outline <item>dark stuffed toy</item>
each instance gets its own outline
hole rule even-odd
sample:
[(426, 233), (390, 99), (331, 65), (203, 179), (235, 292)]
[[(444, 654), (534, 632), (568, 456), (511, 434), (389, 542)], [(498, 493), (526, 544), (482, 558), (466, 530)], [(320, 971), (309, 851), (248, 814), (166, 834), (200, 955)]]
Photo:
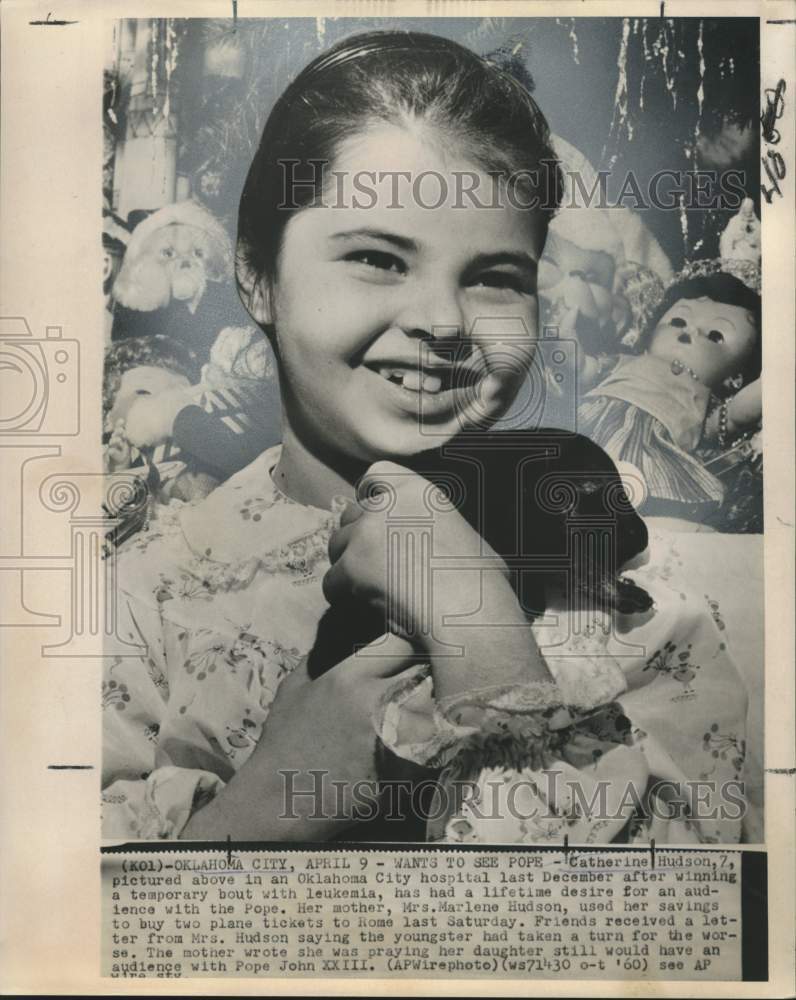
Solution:
[[(543, 614), (553, 585), (566, 580), (567, 599), (573, 604), (628, 614), (646, 611), (653, 605), (649, 595), (619, 573), (623, 566), (647, 548), (647, 528), (631, 504), (614, 463), (601, 448), (583, 436), (542, 429), (535, 431), (506, 431), (468, 435), (403, 462), (446, 492), (467, 520), (508, 564), (513, 588), (530, 621)], [(389, 807), (404, 814), (402, 822), (379, 814), (362, 822), (343, 838), (376, 841), (423, 841), (438, 771), (401, 759), (379, 743), (378, 769), (381, 780), (393, 783), (393, 793), (403, 797)], [(308, 663), (309, 674), (315, 678), (386, 632), (384, 618), (370, 607), (350, 599), (331, 606), (321, 620)], [(601, 558), (584, 558), (582, 554), (597, 551), (588, 544), (579, 546), (576, 538), (595, 531), (604, 541)]]
[[(650, 607), (648, 595), (618, 575), (621, 567), (647, 547), (647, 528), (631, 504), (613, 461), (600, 447), (581, 435), (541, 429), (534, 431), (504, 431), (463, 436), (438, 449), (418, 454), (404, 463), (450, 494), (461, 513), (508, 566), (516, 595), (530, 620), (543, 614), (552, 577), (562, 581), (568, 572), (569, 599), (586, 601), (596, 610), (614, 609), (627, 614)], [(385, 623), (377, 613), (352, 601), (329, 608), (319, 624), (315, 646), (308, 657), (311, 676), (318, 676), (385, 632)], [(573, 532), (595, 526), (610, 535), (609, 561), (601, 565), (573, 558)]]

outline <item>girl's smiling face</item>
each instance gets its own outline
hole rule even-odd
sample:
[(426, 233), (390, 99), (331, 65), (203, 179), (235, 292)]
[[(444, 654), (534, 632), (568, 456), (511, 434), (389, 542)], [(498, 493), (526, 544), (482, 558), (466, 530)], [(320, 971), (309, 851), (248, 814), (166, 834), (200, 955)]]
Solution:
[[(309, 446), (367, 462), (410, 455), (438, 445), (464, 427), (487, 423), (503, 413), (514, 399), (532, 358), (537, 329), (536, 271), (546, 229), (539, 213), (520, 210), (501, 197), (501, 207), (491, 208), (496, 181), (466, 159), (431, 145), (426, 130), (384, 125), (359, 134), (344, 143), (334, 163), (334, 181), (323, 206), (300, 210), (287, 224), (278, 259), (276, 277), (254, 318), (274, 326), (286, 425)], [(461, 173), (477, 174), (477, 205), (461, 193)]]

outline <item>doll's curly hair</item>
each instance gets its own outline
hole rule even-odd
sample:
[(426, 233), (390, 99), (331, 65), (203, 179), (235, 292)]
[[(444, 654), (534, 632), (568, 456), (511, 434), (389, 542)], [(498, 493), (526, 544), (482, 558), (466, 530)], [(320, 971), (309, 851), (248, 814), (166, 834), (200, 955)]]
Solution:
[(130, 369), (142, 366), (161, 368), (187, 377), (191, 383), (197, 381), (200, 374), (200, 366), (195, 354), (190, 350), (171, 338), (161, 335), (124, 339), (114, 343), (105, 354), (103, 378), (103, 418), (111, 410), (123, 376)]

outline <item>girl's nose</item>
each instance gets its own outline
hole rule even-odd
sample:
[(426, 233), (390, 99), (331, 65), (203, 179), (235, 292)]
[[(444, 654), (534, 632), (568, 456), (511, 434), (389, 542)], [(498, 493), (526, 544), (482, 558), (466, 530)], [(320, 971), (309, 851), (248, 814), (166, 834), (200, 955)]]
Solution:
[(447, 291), (438, 284), (430, 285), (425, 288), (408, 288), (406, 301), (393, 320), (395, 325), (399, 327), (409, 336), (425, 340), (441, 341), (446, 340), (460, 340), (466, 332), (464, 328), (465, 319), (462, 308), (455, 291)]

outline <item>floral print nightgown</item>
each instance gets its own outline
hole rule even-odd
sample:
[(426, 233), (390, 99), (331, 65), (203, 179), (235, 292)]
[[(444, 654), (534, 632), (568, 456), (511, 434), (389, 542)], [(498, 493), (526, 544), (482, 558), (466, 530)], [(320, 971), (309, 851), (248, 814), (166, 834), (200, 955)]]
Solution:
[[(709, 804), (718, 807), (712, 818), (695, 819), (674, 792), (668, 805), (656, 788), (681, 789), (683, 781), (743, 782), (745, 758), (746, 693), (730, 654), (720, 609), (702, 595), (690, 595), (681, 582), (687, 575), (675, 536), (653, 539), (649, 561), (628, 574), (654, 598), (653, 610), (609, 624), (604, 617), (584, 622), (577, 612), (549, 611), (533, 630), (555, 681), (477, 691), (446, 705), (435, 702), (430, 666), (415, 666), (401, 674), (373, 720), (374, 732), (398, 756), (443, 768), (439, 789), (456, 788), (428, 825), (427, 839), (447, 842), (524, 843), (606, 843), (617, 840), (655, 843), (737, 842), (741, 835), (741, 808), (707, 793)], [(107, 839), (178, 838), (192, 813), (214, 796), (245, 762), (257, 743), (280, 683), (310, 649), (326, 604), (320, 584), (329, 564), (326, 545), (339, 513), (301, 505), (280, 494), (270, 477), (280, 451), (276, 445), (196, 505), (172, 503), (149, 528), (126, 543), (116, 556), (120, 622), (115, 643), (108, 647), (104, 682), (103, 834)], [(476, 704), (482, 713), (480, 726), (463, 723), (461, 709)], [(602, 787), (598, 811), (583, 808)], [(652, 786), (664, 809), (648, 809)]]

